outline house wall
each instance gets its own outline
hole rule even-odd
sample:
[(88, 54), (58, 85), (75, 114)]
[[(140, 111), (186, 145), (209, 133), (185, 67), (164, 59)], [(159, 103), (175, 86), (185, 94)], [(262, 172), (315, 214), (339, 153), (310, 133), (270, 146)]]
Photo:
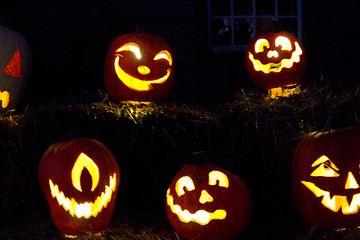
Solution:
[[(75, 91), (80, 88), (91, 89), (103, 88), (103, 68), (106, 52), (112, 41), (121, 34), (142, 31), (153, 33), (161, 36), (168, 42), (173, 51), (175, 66), (175, 81), (172, 94), (177, 97), (194, 97), (231, 98), (239, 88), (252, 89), (256, 88), (247, 76), (244, 64), (244, 53), (212, 53), (208, 51), (207, 40), (207, 0), (164, 0), (150, 1), (144, 0), (72, 1), (27, 1), (12, 1), (2, 8), (0, 14), (8, 26), (24, 34), (30, 43), (33, 51), (33, 73), (29, 88), (34, 94), (51, 95), (58, 94), (62, 95), (69, 91)], [(308, 58), (307, 75), (311, 77), (321, 75), (331, 78), (341, 78), (352, 79), (351, 82), (358, 82), (355, 70), (357, 66), (355, 56), (357, 37), (359, 29), (356, 23), (360, 10), (343, 2), (319, 0), (315, 1), (303, 0), (303, 44)]]

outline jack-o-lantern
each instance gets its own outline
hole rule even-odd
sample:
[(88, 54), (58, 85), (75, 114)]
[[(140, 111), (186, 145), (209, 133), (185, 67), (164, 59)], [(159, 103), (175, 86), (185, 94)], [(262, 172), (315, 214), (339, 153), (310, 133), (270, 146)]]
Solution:
[(30, 48), (27, 41), (20, 33), (16, 32), (4, 27), (0, 26), (0, 109), (8, 109), (14, 107), (18, 103), (22, 96), (25, 90), (29, 78), (31, 65), (31, 61)]
[(101, 143), (94, 139), (88, 138), (80, 138), (62, 142), (58, 142), (50, 146), (43, 155), (40, 162), (38, 170), (38, 181), (49, 205), (52, 218), (56, 226), (66, 235), (81, 235), (87, 232), (98, 233), (104, 231), (108, 224), (112, 215), (114, 208), (118, 189), (120, 182), (120, 171), (117, 162), (109, 150)]
[[(291, 34), (286, 32), (282, 32), (278, 33), (259, 33), (249, 43), (246, 51), (245, 58), (247, 71), (250, 77), (256, 85), (263, 89), (268, 90), (276, 88), (289, 87), (296, 85), (300, 83), (305, 70), (306, 63), (305, 62), (305, 55), (302, 47), (298, 40)], [(284, 94), (278, 90), (272, 94)]]
[(359, 128), (346, 128), (344, 129), (334, 130), (323, 132), (314, 132), (304, 137), (298, 144), (294, 153), (292, 173), (292, 189), (294, 202), (300, 216), (305, 223), (313, 227), (324, 228), (336, 228), (360, 225), (360, 214), (359, 210), (360, 204), (360, 130)]
[(195, 162), (184, 166), (176, 175), (167, 191), (166, 198), (166, 210), (169, 221), (177, 232), (184, 237), (190, 239), (227, 239), (234, 236), (244, 229), (250, 219), (252, 206), (250, 195), (244, 182), (237, 176), (224, 169), (215, 166), (206, 162)]
[(165, 99), (170, 93), (173, 84), (174, 72), (174, 65), (171, 51), (169, 46), (163, 39), (158, 36), (150, 34), (135, 34), (127, 34), (119, 36), (112, 44), (109, 49), (106, 57), (104, 75), (105, 86), (110, 96), (119, 101), (131, 101), (158, 102)]

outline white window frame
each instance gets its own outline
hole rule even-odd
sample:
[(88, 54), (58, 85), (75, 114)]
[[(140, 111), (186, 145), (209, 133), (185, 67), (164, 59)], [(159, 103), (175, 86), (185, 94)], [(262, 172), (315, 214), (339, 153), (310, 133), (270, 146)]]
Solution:
[[(288, 0), (291, 1), (297, 1), (297, 15), (280, 15), (278, 11), (278, 0), (274, 0), (275, 7), (275, 11), (273, 15), (257, 15), (256, 10), (256, 0), (252, 0), (252, 5), (253, 13), (249, 15), (235, 15), (233, 10), (234, 6), (234, 1), (247, 1), (245, 0), (223, 0), (226, 1), (230, 1), (230, 15), (222, 16), (211, 16), (211, 0), (207, 0), (208, 10), (208, 41), (209, 51), (214, 52), (232, 52), (245, 51), (247, 45), (235, 45), (234, 29), (234, 25), (235, 20), (242, 19), (246, 19), (256, 23), (256, 20), (260, 18), (271, 18), (277, 21), (282, 18), (295, 19), (297, 20), (297, 33), (294, 33), (299, 41), (302, 42), (302, 0)], [(231, 26), (229, 30), (231, 34), (231, 44), (227, 45), (214, 45), (212, 42), (212, 20), (217, 19), (224, 19), (225, 17), (231, 21)], [(257, 34), (256, 24), (252, 24), (254, 25), (254, 33)]]

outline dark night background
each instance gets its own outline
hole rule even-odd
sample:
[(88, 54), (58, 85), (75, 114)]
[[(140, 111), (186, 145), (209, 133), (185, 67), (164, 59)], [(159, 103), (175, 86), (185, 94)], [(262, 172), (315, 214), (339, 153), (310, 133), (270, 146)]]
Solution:
[[(244, 65), (244, 52), (215, 53), (208, 50), (208, 21), (206, 0), (97, 0), (67, 0), (59, 1), (37, 0), (10, 0), (0, 6), (0, 22), (24, 35), (32, 48), (32, 72), (26, 92), (18, 112), (0, 115), (0, 157), (6, 156), (0, 163), (0, 207), (3, 211), (0, 220), (10, 217), (19, 227), (36, 213), (50, 220), (48, 209), (37, 182), (37, 163), (46, 149), (53, 143), (65, 139), (70, 131), (76, 127), (80, 135), (96, 138), (107, 146), (119, 162), (123, 181), (119, 190), (118, 205), (152, 213), (164, 213), (164, 194), (168, 185), (179, 168), (189, 161), (187, 156), (200, 149), (208, 150), (211, 160), (237, 174), (246, 182), (252, 195), (254, 210), (253, 219), (243, 239), (265, 239), (269, 236), (298, 236), (307, 231), (300, 222), (292, 205), (290, 182), (292, 153), (301, 136), (309, 132), (322, 129), (328, 118), (332, 116), (337, 127), (360, 125), (358, 117), (360, 113), (358, 63), (360, 27), (359, 22), (360, 10), (355, 1), (315, 0), (303, 0), (302, 17), (303, 46), (307, 59), (307, 67), (303, 82), (319, 86), (307, 92), (277, 101), (265, 101), (257, 88), (248, 77)], [(174, 85), (169, 101), (155, 106), (130, 107), (107, 100), (102, 103), (104, 89), (103, 70), (106, 53), (112, 42), (118, 35), (140, 31), (159, 35), (167, 41), (173, 52), (175, 71)], [(59, 232), (54, 228), (42, 232), (37, 229), (43, 227), (41, 220), (30, 232), (50, 237), (48, 232)], [(78, 104), (75, 99), (93, 94), (96, 100)], [(11, 231), (0, 229), (0, 235)], [(120, 222), (115, 216), (114, 227)], [(268, 192), (267, 201), (262, 200)]]
[[(245, 71), (243, 60), (244, 52), (226, 53), (209, 53), (207, 43), (207, 1), (203, 0), (194, 1), (190, 0), (172, 1), (165, 0), (151, 1), (142, 0), (132, 1), (111, 0), (103, 1), (20, 1), (16, 0), (7, 2), (0, 10), (0, 14), (8, 27), (18, 31), (24, 35), (31, 45), (33, 58), (33, 69), (28, 91), (33, 99), (42, 96), (65, 96), (68, 92), (77, 93), (81, 89), (93, 91), (103, 87), (103, 66), (106, 53), (113, 40), (119, 35), (140, 30), (159, 35), (168, 42), (173, 51), (176, 73), (172, 96), (231, 97), (238, 88), (254, 88)], [(358, 38), (359, 8), (355, 7), (355, 1), (329, 1), (321, 0), (315, 1), (303, 0), (303, 45), (308, 59), (306, 77), (311, 78), (323, 75), (329, 81), (342, 81), (347, 84), (357, 84), (358, 80), (356, 72), (357, 66)]]

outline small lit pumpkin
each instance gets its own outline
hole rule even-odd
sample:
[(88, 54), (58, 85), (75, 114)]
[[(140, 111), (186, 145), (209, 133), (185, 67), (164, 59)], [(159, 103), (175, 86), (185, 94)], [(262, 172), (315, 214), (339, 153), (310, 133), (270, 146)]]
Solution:
[(298, 144), (294, 153), (292, 171), (292, 188), (294, 203), (300, 216), (305, 223), (313, 227), (324, 228), (337, 228), (349, 226), (356, 226), (360, 225), (360, 190), (359, 186), (360, 176), (360, 129), (352, 127), (343, 129), (312, 133), (304, 137)]
[[(201, 160), (184, 166), (176, 175), (167, 191), (166, 198), (166, 210), (169, 221), (177, 232), (184, 237), (190, 239), (220, 239), (224, 240), (232, 237), (239, 233), (246, 226), (250, 219), (252, 206), (250, 195), (244, 182), (237, 176), (224, 169), (220, 168)], [(205, 153), (195, 153), (196, 155)]]
[(104, 231), (108, 224), (112, 215), (120, 182), (120, 171), (117, 162), (109, 150), (101, 143), (95, 139), (87, 138), (79, 138), (68, 141), (58, 142), (50, 146), (43, 155), (39, 164), (38, 173), (38, 181), (49, 205), (52, 218), (56, 226), (66, 235), (81, 235), (87, 232), (98, 233)]
[(135, 33), (131, 34), (125, 34), (120, 36), (113, 42), (108, 51), (105, 63), (104, 76), (105, 86), (110, 96), (119, 101), (131, 101), (158, 102), (165, 99), (170, 93), (173, 84), (174, 70), (174, 65), (171, 51), (169, 45), (161, 37), (151, 34), (146, 34)]
[[(276, 88), (291, 87), (300, 83), (305, 70), (306, 63), (305, 62), (305, 55), (302, 47), (298, 40), (291, 34), (287, 32), (280, 32), (278, 33), (259, 33), (251, 40), (247, 47), (245, 59), (247, 71), (250, 77), (256, 85), (263, 89), (268, 90)], [(282, 90), (280, 93), (278, 88), (277, 94), (282, 94)]]
[(31, 66), (31, 57), (29, 44), (23, 36), (19, 33), (4, 27), (0, 26), (0, 109), (8, 109), (14, 107), (20, 100), (23, 95), (29, 79)]

